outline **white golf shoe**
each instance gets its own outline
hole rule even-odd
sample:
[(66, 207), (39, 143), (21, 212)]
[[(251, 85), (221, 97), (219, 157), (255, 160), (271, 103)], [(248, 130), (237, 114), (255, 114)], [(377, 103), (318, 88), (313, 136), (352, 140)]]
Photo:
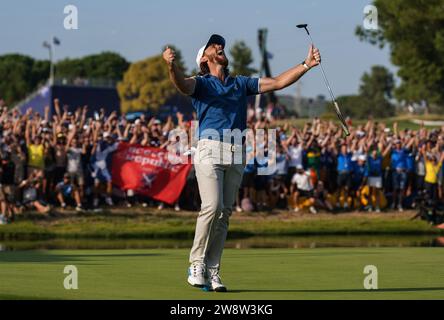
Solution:
[(188, 280), (187, 280), (190, 285), (194, 287), (202, 288), (206, 286), (205, 271), (205, 266), (202, 264), (194, 263), (189, 267), (188, 272)]
[(219, 270), (217, 269), (208, 269), (208, 280), (207, 287), (208, 291), (223, 292), (227, 292), (227, 288), (226, 287), (222, 282), (219, 274)]

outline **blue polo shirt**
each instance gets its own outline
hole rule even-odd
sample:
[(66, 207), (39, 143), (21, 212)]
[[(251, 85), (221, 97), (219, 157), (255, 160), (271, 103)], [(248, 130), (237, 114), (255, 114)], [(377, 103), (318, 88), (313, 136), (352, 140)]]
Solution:
[(410, 151), (407, 155), (406, 159), (406, 163), (407, 171), (409, 172), (413, 172), (415, 169), (415, 158), (413, 153), (411, 152)]
[(391, 163), (392, 169), (407, 169), (407, 153), (406, 149), (402, 148), (399, 150), (396, 149), (392, 150), (391, 159)]
[(372, 177), (378, 177), (382, 176), (382, 162), (383, 160), (381, 156), (379, 155), (378, 155), (375, 160), (373, 157), (368, 157), (368, 163), (369, 175)]
[(219, 135), (219, 141), (224, 141), (223, 136), (223, 129), (229, 129), (231, 130), (238, 129), (243, 132), (246, 128), (247, 116), (247, 96), (259, 94), (259, 79), (242, 76), (231, 77), (227, 76), (223, 84), (216, 76), (208, 75), (196, 77), (196, 84), (194, 93), (191, 96), (193, 106), (196, 110), (199, 122), (199, 139), (208, 138), (215, 140), (218, 139), (210, 134), (203, 132), (207, 129), (215, 130)]
[(353, 180), (355, 184), (357, 184), (361, 183), (363, 178), (366, 177), (368, 177), (368, 169), (367, 165), (364, 165), (362, 166), (357, 163), (356, 162), (353, 166)]
[(337, 171), (340, 172), (344, 172), (344, 171), (348, 172), (352, 171), (353, 167), (352, 161), (352, 157), (351, 153), (344, 154), (346, 155), (339, 153), (337, 157)]

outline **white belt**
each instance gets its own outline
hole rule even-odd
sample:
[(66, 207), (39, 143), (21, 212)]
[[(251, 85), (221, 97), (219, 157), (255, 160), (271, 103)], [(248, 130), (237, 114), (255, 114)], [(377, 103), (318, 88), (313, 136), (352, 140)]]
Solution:
[(205, 139), (201, 139), (203, 140), (199, 140), (198, 145), (207, 146), (213, 147), (231, 152), (235, 152), (242, 149), (243, 146), (238, 144), (233, 144), (219, 141), (215, 140)]

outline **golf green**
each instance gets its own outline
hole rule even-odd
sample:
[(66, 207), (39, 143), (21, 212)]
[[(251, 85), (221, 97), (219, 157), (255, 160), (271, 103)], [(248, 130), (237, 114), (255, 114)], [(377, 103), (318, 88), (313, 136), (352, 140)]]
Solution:
[[(237, 299), (392, 299), (444, 299), (444, 250), (439, 248), (329, 248), (327, 249), (228, 249), (224, 252), (222, 277), (231, 292), (225, 293), (206, 292), (190, 287), (186, 282), (188, 249), (127, 250), (85, 250), (21, 251), (0, 252), (0, 299)], [(377, 266), (379, 290), (367, 291), (364, 287), (364, 268), (368, 265)], [(78, 273), (78, 290), (68, 290), (64, 289), (64, 269), (67, 264), (76, 266)]]

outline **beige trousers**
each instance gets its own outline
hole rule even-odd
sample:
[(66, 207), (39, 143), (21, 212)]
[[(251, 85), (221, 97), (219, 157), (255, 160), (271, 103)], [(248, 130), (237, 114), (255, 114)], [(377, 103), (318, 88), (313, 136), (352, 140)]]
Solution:
[(237, 144), (234, 151), (231, 144), (216, 141), (206, 140), (200, 140), (197, 149), (195, 157), (195, 167), (201, 201), (201, 210), (197, 219), (195, 235), (193, 246), (190, 255), (190, 263), (201, 263), (212, 269), (219, 269), (223, 250), (227, 234), (229, 223), (229, 219), (232, 213), (232, 208), (235, 202), (242, 178), (244, 169), (245, 157), (244, 148)]

